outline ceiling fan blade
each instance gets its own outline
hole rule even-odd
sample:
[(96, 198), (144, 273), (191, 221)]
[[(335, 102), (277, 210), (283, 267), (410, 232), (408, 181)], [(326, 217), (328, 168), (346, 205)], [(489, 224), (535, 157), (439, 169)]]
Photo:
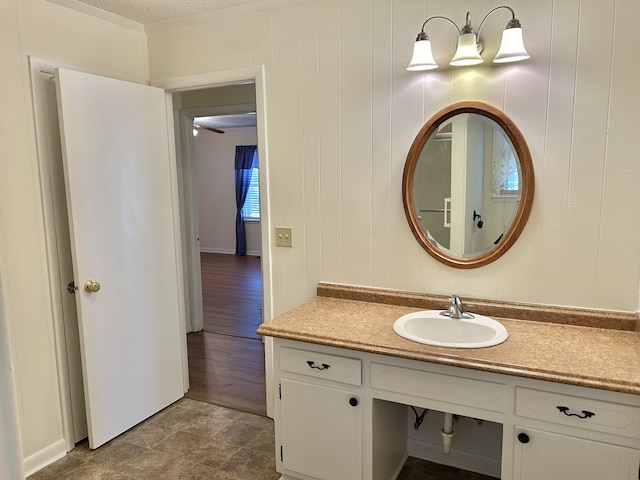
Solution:
[(222, 134), (226, 133), (222, 130), (216, 128), (210, 127), (207, 126), (194, 123), (194, 127), (210, 131), (221, 134)]

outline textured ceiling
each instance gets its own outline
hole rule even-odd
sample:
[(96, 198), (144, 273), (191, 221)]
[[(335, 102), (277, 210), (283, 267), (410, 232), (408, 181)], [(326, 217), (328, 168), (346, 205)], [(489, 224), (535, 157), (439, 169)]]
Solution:
[(146, 25), (172, 19), (240, 5), (262, 2), (264, 0), (77, 0), (83, 3), (135, 21)]

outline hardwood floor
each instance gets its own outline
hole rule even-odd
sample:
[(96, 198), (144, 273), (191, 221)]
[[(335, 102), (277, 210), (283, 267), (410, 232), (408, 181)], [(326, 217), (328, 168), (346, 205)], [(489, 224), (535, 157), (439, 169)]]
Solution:
[(207, 332), (251, 338), (262, 338), (255, 333), (262, 320), (262, 300), (261, 269), (260, 258), (253, 256), (239, 256), (224, 254), (201, 253), (201, 262), (204, 320), (204, 330)]
[(262, 305), (260, 259), (256, 257), (201, 253), (201, 260), (203, 292), (204, 331), (187, 335), (190, 389), (185, 396), (192, 399), (229, 407), (266, 416), (264, 364), (264, 347), (260, 336), (255, 333), (262, 320)]

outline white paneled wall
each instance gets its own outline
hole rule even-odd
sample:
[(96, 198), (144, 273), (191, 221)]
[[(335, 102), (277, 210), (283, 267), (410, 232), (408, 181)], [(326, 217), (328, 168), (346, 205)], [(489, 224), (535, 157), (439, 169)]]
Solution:
[[(620, 310), (637, 310), (640, 279), (640, 163), (636, 158), (640, 147), (640, 95), (634, 83), (640, 73), (630, 37), (640, 13), (638, 0), (597, 1), (593, 0), (513, 0), (508, 2), (522, 23), (531, 60), (513, 65), (484, 65), (456, 70), (449, 68), (423, 73), (405, 71), (415, 37), (426, 16), (445, 15), (462, 25), (467, 8), (476, 27), (486, 12), (501, 3), (493, 1), (405, 0), (318, 0), (258, 13), (155, 25), (147, 30), (152, 80), (264, 63), (267, 74), (267, 124), (273, 224), (292, 226), (296, 236), (294, 249), (275, 249), (275, 310), (278, 314), (313, 296), (318, 280), (426, 292)], [(527, 140), (534, 159), (536, 195), (529, 223), (512, 249), (495, 263), (474, 270), (458, 270), (438, 264), (417, 245), (407, 225), (400, 199), (403, 163), (414, 136), (429, 117), (444, 105), (463, 100), (481, 100), (500, 108), (516, 122)], [(429, 23), (429, 32), (440, 64), (453, 54), (455, 34), (448, 23), (435, 21)], [(484, 27), (487, 55), (495, 54), (508, 14), (505, 10), (492, 15)]]

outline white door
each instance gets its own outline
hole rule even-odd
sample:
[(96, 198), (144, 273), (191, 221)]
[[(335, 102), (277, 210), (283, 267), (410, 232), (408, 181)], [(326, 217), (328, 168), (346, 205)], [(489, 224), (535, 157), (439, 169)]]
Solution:
[[(183, 396), (182, 344), (178, 274), (179, 268), (174, 212), (172, 197), (174, 186), (164, 90), (64, 69), (57, 70), (57, 92), (75, 282), (79, 288), (76, 294), (90, 448), (96, 448), (160, 410)], [(85, 291), (86, 282), (95, 282), (93, 291)]]

